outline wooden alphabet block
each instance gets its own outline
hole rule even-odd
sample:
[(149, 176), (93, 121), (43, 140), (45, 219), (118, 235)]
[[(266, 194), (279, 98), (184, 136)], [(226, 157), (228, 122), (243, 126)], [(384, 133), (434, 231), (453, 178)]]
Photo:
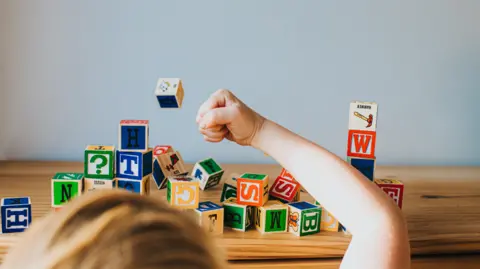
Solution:
[(282, 170), (279, 176), (280, 177), (294, 181), (296, 181), (292, 174), (289, 172), (284, 168), (282, 168)]
[(200, 181), (200, 189), (205, 190), (213, 187), (219, 184), (224, 173), (224, 170), (211, 158), (209, 158), (196, 163), (192, 171), (192, 175)]
[(375, 158), (376, 132), (372, 131), (353, 130), (349, 130), (348, 139), (347, 152), (347, 156), (350, 157), (371, 158)]
[(382, 189), (385, 193), (391, 197), (399, 207), (400, 208), (402, 208), (404, 192), (404, 185), (401, 181), (394, 179), (375, 179), (374, 182), (378, 187)]
[(375, 180), (374, 179), (376, 163), (376, 159), (374, 157), (373, 159), (369, 158), (349, 157), (347, 157), (347, 162), (358, 170), (367, 178), (371, 181)]
[(272, 200), (267, 202), (262, 206), (255, 208), (255, 215), (254, 217), (256, 229), (263, 234), (266, 233), (278, 233), (287, 232), (288, 210), (288, 206), (279, 201)]
[(72, 199), (76, 197), (81, 195), (83, 191), (84, 182), (84, 178), (83, 174), (79, 173), (56, 173), (52, 179), (51, 184), (51, 195), (52, 207), (59, 207), (65, 204)]
[(16, 197), (14, 198), (3, 198), (1, 201), (1, 229), (3, 233), (13, 233), (22, 232), (29, 228), (32, 220), (31, 201), (29, 197)]
[(236, 198), (237, 196), (237, 177), (233, 176), (231, 176), (225, 180), (223, 186), (221, 195), (220, 200), (220, 202), (224, 202), (224, 201), (229, 199), (230, 198)]
[(222, 234), (224, 226), (224, 208), (210, 201), (206, 201), (204, 202), (200, 202), (198, 207), (195, 211), (197, 215), (200, 226), (204, 228), (208, 232), (214, 234)]
[(171, 153), (167, 153), (159, 155), (154, 159), (153, 166), (153, 178), (155, 182), (158, 189), (162, 189), (166, 187), (167, 181), (166, 179), (171, 176), (173, 177), (178, 176), (184, 176), (188, 175), (188, 171), (185, 167), (184, 162), (181, 155), (178, 151)]
[(263, 206), (268, 200), (269, 196), (269, 192), (268, 175), (262, 174), (256, 174), (246, 173), (237, 178), (237, 203), (245, 205), (258, 206)]
[(293, 201), (298, 193), (300, 192), (300, 187), (301, 187), (299, 183), (293, 180), (280, 177), (277, 177), (269, 191), (270, 197), (276, 198), (287, 203), (289, 203)]
[(131, 192), (140, 194), (141, 195), (149, 195), (150, 193), (150, 176), (146, 176), (140, 180), (134, 180), (130, 179), (116, 178), (115, 183), (116, 188), (120, 189), (124, 189)]
[(149, 148), (149, 120), (121, 120), (119, 127), (119, 150), (126, 151), (147, 151)]
[(183, 87), (182, 82), (179, 78), (160, 78), (157, 83), (157, 86), (155, 92), (156, 97), (159, 104), (161, 108), (181, 108), (183, 100), (184, 95), (184, 91)]
[(115, 187), (115, 183), (113, 179), (101, 180), (103, 179), (93, 179), (85, 178), (84, 181), (84, 186), (85, 184), (84, 191), (84, 192), (88, 192), (98, 190), (110, 190), (114, 188)]
[(322, 210), (321, 231), (328, 231), (337, 232), (341, 229), (341, 225), (339, 221), (330, 213), (317, 201), (315, 201), (315, 205), (317, 205), (322, 208)]
[(88, 145), (85, 151), (84, 162), (84, 174), (85, 178), (106, 179), (114, 179), (114, 158), (115, 146)]
[(200, 195), (199, 190), (199, 180), (193, 177), (189, 176), (184, 176), (180, 177), (169, 177), (167, 185), (167, 200), (169, 204), (173, 207), (183, 209), (193, 209), (198, 208)]
[(350, 103), (349, 124), (349, 129), (353, 130), (376, 131), (378, 105), (373, 102), (363, 102), (355, 101)]
[(173, 153), (174, 151), (172, 146), (168, 145), (158, 145), (154, 147), (153, 152), (153, 157), (159, 156), (159, 155), (167, 153)]
[(289, 210), (288, 231), (293, 234), (299, 236), (304, 236), (319, 233), (321, 229), (320, 230), (322, 215), (322, 208), (318, 206), (304, 201), (300, 201), (302, 202), (297, 202), (288, 204)]
[(245, 205), (238, 204), (237, 199), (232, 197), (226, 200), (223, 205), (224, 209), (224, 226), (232, 228), (234, 230), (245, 232), (252, 224), (252, 219), (253, 207)]
[(145, 151), (129, 151), (117, 150), (116, 157), (116, 178), (130, 179), (141, 180), (148, 175), (152, 174), (153, 166), (153, 153), (152, 149), (149, 149)]

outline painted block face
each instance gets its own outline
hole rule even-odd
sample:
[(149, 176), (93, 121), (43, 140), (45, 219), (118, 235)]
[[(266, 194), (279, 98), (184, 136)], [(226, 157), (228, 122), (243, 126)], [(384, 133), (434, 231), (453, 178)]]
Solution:
[(208, 232), (214, 234), (222, 234), (224, 226), (224, 208), (210, 201), (206, 201), (204, 202), (200, 202), (198, 208), (194, 210), (197, 214), (200, 226), (204, 228)]
[(252, 206), (242, 205), (238, 204), (236, 198), (230, 198), (224, 202), (224, 224), (226, 227), (230, 227), (234, 230), (245, 232), (252, 224)]
[(20, 197), (16, 198), (3, 198), (1, 201), (1, 229), (3, 233), (15, 233), (22, 232), (29, 228), (32, 220), (31, 207), (31, 202), (29, 197)]
[(322, 212), (321, 227), (320, 226), (321, 231), (327, 231), (338, 232), (340, 228), (340, 224), (336, 218), (324, 208), (323, 208)]
[(385, 193), (391, 197), (399, 207), (400, 208), (402, 208), (404, 192), (404, 185), (401, 181), (393, 179), (375, 179), (374, 182), (378, 187), (382, 189)]
[(376, 132), (369, 131), (349, 130), (348, 142), (347, 149), (347, 156), (352, 157), (371, 158), (375, 158)]
[(292, 174), (289, 172), (284, 168), (282, 168), (282, 170), (279, 176), (280, 177), (294, 181), (296, 181)]
[(377, 117), (378, 105), (373, 102), (360, 102), (356, 101), (350, 103), (349, 124), (349, 129), (353, 130), (376, 131)]
[(182, 105), (184, 95), (184, 91), (182, 81), (177, 78), (160, 78), (157, 83), (157, 86), (155, 92), (157, 99), (161, 108), (180, 108)]
[(94, 179), (90, 179), (86, 178), (85, 180), (84, 178), (84, 185), (85, 183), (84, 191), (87, 192), (98, 190), (110, 190), (114, 188), (115, 187), (114, 180), (108, 180)]
[(186, 209), (194, 209), (198, 208), (199, 202), (199, 182), (196, 178), (188, 176), (182, 177), (169, 177), (167, 183), (167, 200), (170, 205), (177, 208)]
[(268, 176), (263, 174), (254, 174), (246, 173), (237, 178), (237, 201), (239, 204), (255, 206), (262, 206), (267, 202), (269, 197), (269, 193)]
[(148, 150), (149, 140), (149, 120), (121, 120), (119, 128), (119, 149), (123, 151), (144, 151)]
[(56, 173), (52, 179), (52, 206), (55, 207), (61, 206), (65, 204), (72, 199), (82, 194), (84, 181), (83, 174), (79, 173)]
[(289, 232), (294, 234), (298, 236), (304, 236), (319, 233), (321, 229), (322, 210), (319, 206), (303, 201), (289, 204), (289, 217), (288, 224)]
[(149, 180), (150, 176), (146, 176), (141, 180), (133, 180), (129, 179), (117, 178), (115, 181), (116, 188), (123, 189), (124, 189), (131, 192), (136, 193), (143, 195), (149, 195), (150, 191), (149, 184)]
[(176, 151), (172, 153), (167, 153), (159, 155), (155, 158), (153, 166), (153, 177), (158, 189), (162, 189), (166, 187), (167, 182), (166, 178), (170, 177), (181, 176), (185, 176), (189, 173), (185, 167), (184, 162), (181, 155), (178, 151)]
[(85, 152), (84, 161), (84, 174), (85, 178), (108, 179), (114, 179), (114, 156), (115, 148), (112, 146), (97, 146), (91, 145), (86, 148)]
[(174, 151), (172, 147), (173, 146), (167, 145), (158, 145), (154, 147), (153, 151), (153, 155), (154, 159), (155, 157), (165, 153), (173, 153)]
[(131, 179), (141, 180), (146, 176), (151, 174), (153, 169), (152, 170), (153, 154), (152, 149), (145, 151), (136, 151), (138, 152), (117, 150), (116, 161), (116, 178)]
[(292, 202), (295, 198), (295, 197), (300, 190), (300, 185), (299, 183), (292, 180), (283, 178), (281, 177), (277, 177), (277, 178), (272, 185), (270, 189), (270, 196), (276, 198), (277, 198), (283, 201)]
[(375, 180), (374, 179), (375, 166), (376, 160), (374, 159), (370, 159), (354, 157), (348, 157), (347, 160), (349, 164), (350, 164), (358, 170), (366, 177), (371, 181)]
[(224, 173), (224, 170), (211, 158), (199, 162), (195, 165), (192, 171), (192, 176), (196, 178), (200, 181), (200, 189), (205, 190), (213, 187), (219, 184)]
[(224, 182), (220, 199), (220, 202), (224, 202), (224, 201), (229, 199), (230, 198), (236, 198), (237, 196), (237, 185), (236, 178), (232, 177), (233, 178), (229, 178)]
[(272, 233), (287, 232), (288, 206), (278, 201), (268, 201), (265, 205), (255, 208), (255, 223), (256, 229), (262, 233)]

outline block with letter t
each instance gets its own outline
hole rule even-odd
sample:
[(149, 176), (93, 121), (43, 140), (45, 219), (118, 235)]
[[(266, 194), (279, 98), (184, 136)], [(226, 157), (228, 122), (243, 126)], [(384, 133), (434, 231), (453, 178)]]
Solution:
[(121, 120), (119, 127), (119, 149), (125, 151), (145, 151), (149, 149), (149, 120)]
[(199, 225), (205, 229), (208, 233), (217, 234), (222, 234), (224, 226), (224, 208), (219, 205), (214, 203), (210, 201), (203, 201), (205, 202), (200, 202), (198, 208), (195, 209), (195, 212), (197, 215)]
[(377, 186), (383, 190), (386, 194), (390, 196), (399, 207), (400, 208), (402, 208), (404, 192), (404, 185), (401, 181), (394, 179), (375, 179), (374, 182)]
[(262, 206), (255, 208), (254, 217), (255, 225), (257, 230), (262, 233), (278, 233), (287, 232), (288, 224), (288, 206), (280, 201), (270, 200)]
[(272, 185), (269, 192), (270, 196), (274, 199), (278, 199), (287, 203), (293, 202), (300, 191), (301, 186), (300, 185), (300, 184), (292, 179), (283, 178), (281, 177), (277, 177), (277, 178)]
[(246, 173), (237, 178), (237, 203), (240, 204), (254, 206), (261, 206), (265, 204), (269, 198), (269, 192), (268, 175), (262, 174), (258, 174)]
[(150, 191), (150, 176), (146, 176), (141, 180), (132, 179), (116, 178), (115, 181), (114, 185), (115, 183), (116, 188), (125, 190), (142, 195), (149, 195)]
[(194, 209), (198, 208), (199, 202), (200, 191), (199, 190), (199, 180), (193, 177), (189, 176), (179, 176), (177, 177), (169, 177), (167, 183), (167, 200), (169, 205), (176, 208), (183, 209)]
[(367, 178), (371, 181), (375, 180), (374, 179), (376, 163), (376, 159), (374, 158), (367, 158), (351, 157), (347, 157), (347, 162), (359, 171)]
[(232, 197), (223, 202), (224, 212), (224, 226), (229, 227), (234, 230), (239, 231), (245, 232), (252, 224), (252, 218), (253, 218), (252, 214), (254, 208), (251, 206), (238, 204), (237, 199)]
[(153, 153), (151, 148), (145, 151), (129, 151), (117, 150), (116, 161), (116, 177), (119, 178), (141, 180), (146, 176), (152, 174)]
[(196, 178), (200, 181), (200, 189), (205, 190), (213, 187), (219, 184), (224, 173), (224, 170), (219, 166), (217, 162), (211, 158), (206, 159), (196, 163), (192, 171), (192, 176)]
[(158, 102), (161, 108), (181, 108), (183, 102), (184, 92), (183, 85), (182, 81), (178, 78), (161, 78), (157, 80), (157, 85), (155, 90), (155, 94)]
[(90, 145), (85, 149), (84, 162), (84, 177), (94, 179), (114, 179), (114, 158), (115, 146)]
[(321, 229), (322, 208), (318, 206), (305, 201), (300, 201), (302, 202), (297, 202), (288, 204), (289, 208), (288, 231), (293, 234), (298, 236), (302, 236), (314, 234), (319, 233)]
[(3, 198), (1, 201), (1, 229), (3, 233), (13, 233), (22, 232), (26, 230), (30, 226), (32, 219), (31, 205), (31, 201), (29, 197), (13, 197), (11, 198)]
[(61, 207), (69, 201), (78, 196), (82, 195), (83, 190), (84, 186), (84, 175), (81, 173), (56, 173), (52, 179), (51, 183), (52, 207)]

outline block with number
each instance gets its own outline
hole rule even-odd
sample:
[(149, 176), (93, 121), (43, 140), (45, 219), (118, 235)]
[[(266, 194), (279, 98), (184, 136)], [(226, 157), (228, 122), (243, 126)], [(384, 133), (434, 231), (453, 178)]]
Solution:
[(210, 201), (203, 201), (205, 202), (200, 202), (198, 208), (195, 209), (195, 213), (197, 214), (198, 220), (199, 225), (204, 228), (208, 232), (214, 234), (222, 234), (224, 226), (224, 208), (219, 205), (214, 203)]
[(114, 158), (115, 146), (88, 145), (85, 151), (84, 160), (84, 178), (107, 179), (114, 179)]
[(322, 208), (318, 206), (304, 201), (300, 201), (302, 202), (297, 202), (288, 204), (289, 208), (288, 229), (289, 232), (295, 235), (300, 236), (315, 234), (320, 232), (320, 228), (322, 216)]
[(223, 203), (224, 211), (224, 226), (229, 227), (234, 230), (245, 232), (252, 224), (253, 212), (253, 207), (246, 205), (242, 205), (237, 203), (237, 199), (232, 197), (228, 199)]
[(155, 93), (158, 102), (161, 108), (181, 108), (183, 100), (184, 95), (184, 91), (182, 81), (178, 78), (160, 78), (157, 83)]
[(148, 175), (152, 174), (153, 164), (153, 153), (151, 149), (144, 151), (129, 151), (117, 150), (116, 157), (116, 178), (130, 179), (141, 180)]
[(262, 174), (258, 174), (246, 173), (237, 178), (237, 201), (239, 204), (255, 206), (261, 206), (265, 204), (268, 200), (269, 196), (269, 192), (268, 175)]
[(93, 179), (85, 178), (84, 181), (84, 192), (89, 192), (97, 190), (110, 190), (114, 188), (115, 186), (114, 182), (115, 183), (113, 179), (109, 179), (105, 180), (101, 179)]
[(119, 150), (126, 151), (145, 151), (149, 149), (149, 120), (121, 120), (119, 127)]
[(382, 189), (385, 193), (391, 197), (399, 207), (400, 208), (402, 208), (404, 192), (404, 185), (401, 181), (394, 179), (375, 179), (374, 182), (378, 187)]
[(349, 124), (349, 129), (353, 130), (376, 131), (378, 105), (373, 102), (363, 102), (355, 101), (350, 103)]
[(193, 209), (198, 208), (199, 202), (200, 191), (199, 190), (199, 180), (193, 177), (189, 176), (182, 176), (180, 177), (169, 177), (167, 183), (167, 198), (168, 204), (175, 208), (184, 209)]
[(347, 152), (347, 156), (350, 157), (371, 158), (375, 158), (376, 133), (376, 132), (372, 131), (354, 130), (349, 130), (348, 137)]
[(373, 181), (375, 172), (376, 163), (376, 159), (374, 158), (367, 158), (351, 157), (347, 157), (347, 162), (358, 170), (367, 178), (371, 181)]
[(236, 182), (237, 177), (231, 176), (225, 180), (223, 184), (222, 193), (221, 192), (220, 202), (223, 202), (228, 199), (234, 197), (232, 198), (236, 198), (237, 196), (237, 180)]
[(288, 224), (287, 226), (288, 216), (288, 205), (285, 204), (279, 201), (274, 201), (269, 201), (262, 206), (254, 208), (254, 219), (256, 228), (259, 232), (264, 233), (278, 233), (287, 232)]
[(174, 151), (172, 146), (168, 145), (158, 145), (154, 147), (153, 152), (153, 157), (159, 156), (159, 155), (167, 153), (173, 153)]
[(166, 187), (167, 180), (166, 179), (171, 176), (184, 176), (188, 175), (188, 171), (185, 167), (184, 162), (181, 155), (178, 151), (171, 153), (167, 153), (156, 156), (153, 163), (153, 175), (152, 175), (158, 189), (162, 189)]
[(192, 171), (192, 176), (196, 178), (200, 181), (200, 189), (205, 190), (213, 187), (219, 184), (225, 171), (211, 158), (209, 158), (196, 163)]
[(17, 198), (3, 198), (1, 201), (1, 229), (3, 233), (13, 233), (22, 232), (26, 230), (30, 226), (32, 219), (31, 205), (31, 201), (29, 197), (19, 197)]
[(115, 187), (119, 189), (124, 189), (131, 192), (140, 194), (141, 195), (149, 195), (150, 191), (150, 176), (146, 176), (141, 180), (137, 180), (118, 178), (115, 179)]
[(84, 175), (80, 173), (56, 173), (52, 179), (51, 184), (51, 189), (52, 207), (60, 207), (62, 206), (72, 199), (82, 194), (84, 185)]
[(300, 187), (301, 187), (299, 183), (293, 180), (280, 177), (277, 177), (269, 191), (270, 197), (272, 197), (288, 203), (292, 202), (300, 191)]

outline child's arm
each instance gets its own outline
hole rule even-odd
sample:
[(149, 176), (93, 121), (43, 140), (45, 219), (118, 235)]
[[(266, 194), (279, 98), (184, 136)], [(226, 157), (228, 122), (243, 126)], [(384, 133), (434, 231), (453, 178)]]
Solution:
[(311, 195), (331, 212), (352, 234), (352, 240), (342, 263), (342, 268), (374, 268), (403, 269), (410, 268), (410, 253), (407, 228), (401, 211), (391, 199), (358, 171), (332, 153), (317, 145), (271, 121), (265, 119), (240, 101), (230, 91), (220, 90), (211, 96), (200, 108), (197, 118), (201, 132), (207, 141), (214, 142), (219, 142), (226, 138), (241, 145), (250, 145), (270, 155), (294, 176)]

